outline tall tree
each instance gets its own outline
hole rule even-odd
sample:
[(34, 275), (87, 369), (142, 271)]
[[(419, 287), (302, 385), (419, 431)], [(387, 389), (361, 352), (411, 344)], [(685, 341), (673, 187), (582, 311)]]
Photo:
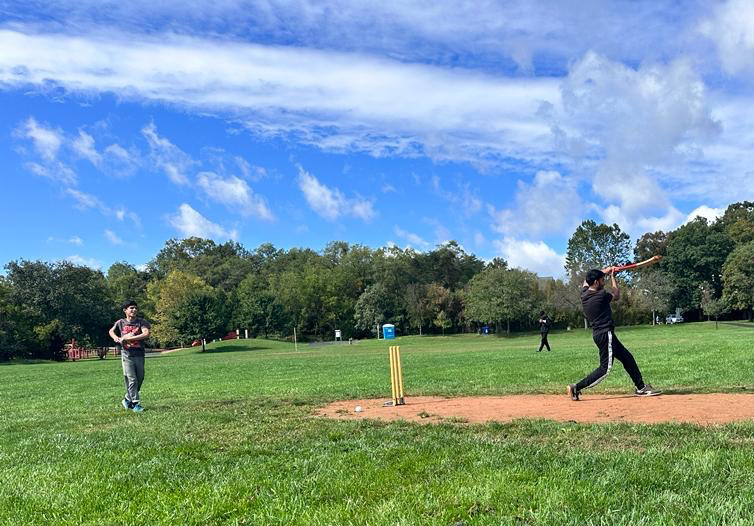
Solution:
[(747, 243), (740, 244), (730, 253), (723, 266), (722, 277), (723, 285), (723, 298), (728, 301), (731, 306), (738, 309), (747, 309), (748, 319), (752, 320), (752, 309), (754, 305), (754, 240)]
[(411, 283), (406, 288), (404, 295), (404, 303), (407, 314), (407, 318), (411, 326), (418, 329), (420, 336), (422, 333), (422, 328), (431, 316), (431, 309), (427, 295), (427, 289), (426, 285), (415, 283)]
[(367, 331), (372, 329), (376, 329), (379, 337), (379, 325), (388, 320), (394, 310), (393, 297), (388, 292), (383, 284), (380, 283), (368, 286), (355, 305), (355, 319), (357, 327)]
[(186, 295), (179, 300), (175, 306), (168, 314), (166, 322), (174, 329), (181, 339), (190, 341), (198, 339), (202, 341), (202, 352), (206, 351), (205, 340), (219, 334), (225, 327), (224, 303), (220, 293), (208, 287), (191, 288)]
[(209, 292), (213, 289), (198, 277), (179, 270), (173, 270), (164, 279), (151, 282), (147, 286), (149, 299), (155, 307), (152, 332), (154, 339), (163, 344), (186, 342), (180, 338), (184, 336), (173, 323), (175, 319), (174, 312), (181, 303), (195, 291), (200, 290)]
[(663, 312), (667, 311), (673, 290), (673, 286), (670, 276), (658, 269), (654, 269), (639, 273), (636, 281), (632, 286), (637, 292), (636, 297), (640, 305), (652, 312), (652, 325), (656, 323), (657, 312)]
[(643, 234), (636, 242), (634, 248), (634, 256), (637, 261), (642, 261), (650, 258), (656, 255), (664, 256), (666, 254), (668, 239), (668, 233), (661, 231), (655, 231), (657, 232)]
[(732, 240), (737, 244), (744, 244), (754, 240), (754, 202), (748, 201), (744, 201), (729, 205), (720, 220), (725, 231)]
[(594, 268), (603, 268), (607, 266), (624, 263), (629, 260), (630, 246), (630, 236), (622, 231), (616, 223), (611, 226), (599, 224), (592, 220), (586, 220), (581, 223), (568, 241), (565, 268), (569, 276), (582, 276), (587, 269)]
[(668, 240), (667, 253), (661, 264), (667, 272), (674, 284), (674, 289), (671, 296), (671, 309), (679, 308), (685, 311), (698, 308), (700, 301), (700, 285), (706, 282), (714, 288), (716, 297), (722, 292), (722, 281), (721, 276), (723, 264), (733, 248), (733, 242), (726, 233), (721, 223), (717, 222), (710, 224), (705, 218), (697, 217), (671, 233)]

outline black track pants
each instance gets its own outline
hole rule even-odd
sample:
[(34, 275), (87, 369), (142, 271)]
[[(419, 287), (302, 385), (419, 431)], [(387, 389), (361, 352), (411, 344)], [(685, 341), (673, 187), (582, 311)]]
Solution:
[(541, 336), (541, 343), (539, 348), (538, 351), (540, 351), (546, 346), (548, 351), (551, 351), (551, 349), (548, 342), (548, 334), (546, 333), (542, 333)]
[(593, 338), (599, 350), (600, 364), (598, 368), (593, 371), (576, 385), (578, 391), (595, 386), (603, 380), (611, 370), (614, 358), (621, 362), (624, 368), (631, 378), (637, 389), (643, 388), (644, 384), (640, 370), (633, 356), (627, 348), (625, 348), (615, 335), (614, 330), (594, 335)]

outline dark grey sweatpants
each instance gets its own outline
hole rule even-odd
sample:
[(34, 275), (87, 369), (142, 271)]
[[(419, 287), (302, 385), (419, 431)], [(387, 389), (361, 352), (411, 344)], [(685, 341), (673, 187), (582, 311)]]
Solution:
[(124, 398), (133, 404), (140, 404), (140, 397), (139, 392), (144, 380), (144, 369), (145, 358), (143, 355), (139, 356), (129, 356), (127, 351), (123, 350), (121, 355), (124, 380), (126, 391)]

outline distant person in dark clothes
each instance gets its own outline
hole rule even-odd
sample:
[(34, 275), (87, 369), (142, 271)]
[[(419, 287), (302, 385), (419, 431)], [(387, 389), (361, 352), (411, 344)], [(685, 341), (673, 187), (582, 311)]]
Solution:
[[(652, 396), (661, 394), (661, 391), (653, 389), (651, 385), (644, 382), (638, 366), (633, 356), (628, 349), (624, 347), (615, 334), (610, 303), (620, 298), (620, 291), (616, 281), (614, 267), (608, 267), (602, 270), (594, 269), (587, 272), (581, 291), (581, 299), (585, 317), (593, 327), (593, 339), (599, 350), (600, 363), (598, 368), (576, 384), (567, 385), (567, 391), (572, 400), (578, 401), (582, 390), (595, 386), (603, 380), (611, 370), (614, 358), (619, 360), (637, 388), (634, 393), (638, 396)], [(608, 293), (604, 288), (606, 274), (610, 275), (612, 293)]]
[(121, 403), (124, 409), (140, 412), (144, 410), (140, 402), (140, 391), (144, 378), (145, 351), (144, 340), (149, 337), (151, 326), (146, 320), (136, 317), (138, 308), (136, 302), (130, 301), (123, 305), (124, 318), (117, 321), (109, 331), (111, 338), (122, 347), (121, 355), (124, 380), (126, 392)]
[(551, 349), (548, 340), (548, 335), (552, 321), (546, 314), (545, 311), (541, 311), (539, 321), (540, 327), (541, 341), (540, 346), (537, 352), (542, 352), (543, 347), (547, 347), (548, 353)]

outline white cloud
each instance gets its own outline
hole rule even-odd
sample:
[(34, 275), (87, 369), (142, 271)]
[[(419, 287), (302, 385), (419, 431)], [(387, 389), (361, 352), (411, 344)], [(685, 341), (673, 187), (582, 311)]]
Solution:
[(298, 185), (311, 209), (316, 213), (327, 220), (334, 221), (343, 215), (355, 217), (369, 222), (376, 214), (373, 208), (373, 203), (368, 200), (346, 198), (339, 189), (332, 189), (324, 185), (314, 176), (299, 166)]
[(74, 198), (77, 203), (78, 203), (77, 208), (81, 209), (94, 208), (101, 210), (105, 208), (101, 201), (96, 196), (71, 188), (67, 188), (64, 192)]
[(181, 233), (185, 237), (199, 237), (211, 239), (237, 239), (238, 234), (236, 230), (227, 230), (217, 224), (212, 222), (203, 216), (189, 205), (184, 203), (180, 205), (177, 214), (168, 219), (169, 224)]
[(85, 266), (93, 269), (98, 270), (102, 268), (102, 263), (94, 258), (86, 258), (79, 255), (72, 255), (64, 259), (76, 265)]
[(77, 176), (75, 172), (66, 165), (58, 161), (55, 161), (43, 164), (35, 162), (28, 162), (24, 164), (25, 169), (38, 176), (47, 178), (53, 181), (61, 183), (66, 186), (74, 186), (77, 182)]
[(15, 132), (17, 136), (31, 140), (36, 150), (43, 159), (47, 161), (54, 161), (56, 158), (64, 139), (63, 132), (45, 126), (37, 122), (33, 117), (29, 117)]
[(119, 221), (123, 221), (127, 218), (137, 227), (141, 228), (141, 221), (139, 216), (134, 212), (126, 209), (122, 207), (118, 207), (120, 208), (115, 209), (114, 214)]
[(709, 222), (713, 222), (723, 216), (725, 212), (725, 208), (713, 208), (706, 205), (701, 205), (688, 214), (682, 224), (685, 224), (695, 219), (699, 216), (704, 218), (708, 220)]
[(727, 73), (734, 74), (745, 71), (750, 73), (754, 71), (754, 63), (752, 59), (754, 52), (754, 5), (748, 0), (730, 0), (722, 3), (716, 3), (715, 10), (708, 19), (703, 20), (699, 27), (700, 31), (713, 42), (717, 49), (718, 55), (723, 68)]
[(244, 180), (234, 176), (224, 178), (212, 172), (200, 172), (197, 177), (197, 184), (209, 198), (236, 210), (245, 215), (251, 215), (269, 221), (275, 218), (263, 198), (255, 194)]
[(394, 233), (400, 238), (405, 240), (412, 245), (421, 250), (424, 250), (430, 247), (430, 243), (422, 238), (417, 234), (404, 230), (397, 226), (394, 226)]
[[(17, 30), (0, 30), (0, 82), (9, 86), (57, 84), (75, 92), (93, 93), (112, 92), (124, 97), (169, 102), (204, 110), (229, 111), (242, 116), (247, 128), (264, 135), (290, 134), (300, 141), (316, 144), (325, 149), (358, 149), (377, 155), (414, 155), (426, 152), (439, 158), (458, 158), (478, 161), (498, 156), (539, 157), (550, 128), (535, 114), (543, 99), (558, 105), (557, 80), (540, 78), (509, 78), (487, 75), (474, 71), (398, 62), (361, 54), (227, 42), (163, 35), (156, 37), (111, 33), (105, 37), (93, 35), (27, 34)], [(153, 124), (143, 130), (168, 176), (179, 184), (186, 184), (184, 171), (177, 159), (163, 160), (175, 147), (156, 135)]]
[(521, 268), (535, 273), (540, 276), (550, 276), (561, 279), (564, 275), (565, 255), (559, 254), (545, 243), (541, 241), (536, 242), (518, 239), (511, 237), (505, 237), (500, 240), (494, 240), (493, 244), (500, 256), (507, 260), (510, 267), (515, 268)]
[(191, 157), (173, 144), (167, 139), (158, 135), (155, 124), (151, 122), (141, 130), (149, 145), (152, 157), (155, 163), (168, 177), (174, 183), (180, 185), (189, 185), (188, 173), (195, 163)]
[(93, 165), (98, 166), (101, 161), (101, 156), (96, 150), (94, 138), (90, 135), (82, 130), (79, 130), (79, 135), (72, 141), (72, 146), (77, 155), (90, 161)]
[(107, 229), (105, 229), (104, 234), (106, 239), (112, 244), (116, 246), (125, 244), (124, 243), (124, 241), (111, 230)]
[(256, 182), (268, 177), (268, 172), (264, 167), (252, 165), (245, 159), (239, 156), (235, 156), (234, 159), (242, 174), (247, 179)]
[(529, 238), (547, 234), (558, 234), (571, 233), (582, 219), (587, 208), (578, 191), (577, 182), (574, 178), (567, 178), (555, 171), (540, 171), (535, 176), (531, 185), (519, 180), (514, 205), (508, 209), (496, 210), (491, 204), (488, 209), (493, 219), (492, 229), (498, 233), (519, 238)]
[(68, 239), (68, 243), (73, 244), (79, 246), (83, 245), (83, 239), (78, 236), (72, 236), (72, 237)]
[[(626, 223), (620, 224), (624, 230), (633, 231), (644, 217), (664, 217), (672, 207), (670, 198), (660, 183), (662, 174), (671, 166), (683, 166), (697, 162), (701, 146), (718, 137), (721, 127), (712, 117), (706, 96), (704, 82), (688, 61), (677, 60), (667, 64), (647, 64), (635, 69), (607, 59), (594, 53), (589, 53), (572, 67), (562, 86), (563, 114), (554, 121), (555, 136), (561, 147), (576, 158), (590, 159), (581, 170), (596, 173), (592, 180), (593, 192), (610, 205), (619, 207), (619, 212), (607, 210), (606, 215), (621, 215)], [(674, 192), (684, 192), (683, 188), (674, 188)]]

